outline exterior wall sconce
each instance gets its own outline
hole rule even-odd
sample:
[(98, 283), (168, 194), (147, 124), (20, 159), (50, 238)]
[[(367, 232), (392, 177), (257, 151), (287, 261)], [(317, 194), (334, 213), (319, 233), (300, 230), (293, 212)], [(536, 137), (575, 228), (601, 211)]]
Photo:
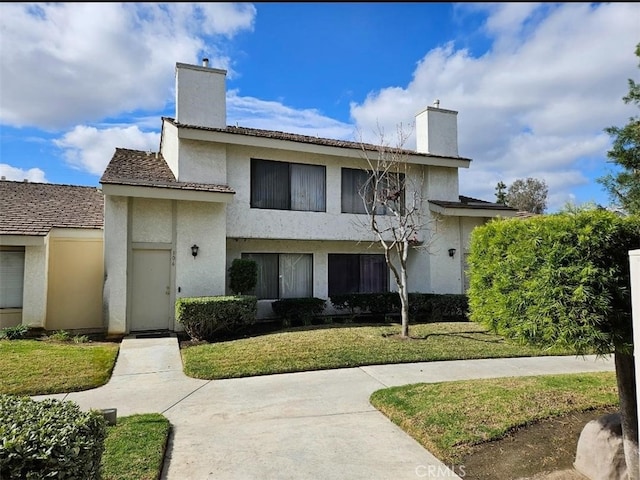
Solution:
[(197, 246), (199, 245), (194, 244), (191, 248), (191, 252), (193, 257), (195, 258), (198, 254), (199, 247)]
[(449, 256), (453, 258), (456, 252), (456, 249), (454, 248), (450, 248), (448, 251)]

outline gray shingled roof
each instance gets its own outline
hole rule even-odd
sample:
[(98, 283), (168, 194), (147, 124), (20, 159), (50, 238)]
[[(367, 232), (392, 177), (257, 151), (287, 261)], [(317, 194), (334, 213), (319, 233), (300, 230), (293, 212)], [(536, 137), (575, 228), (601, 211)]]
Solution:
[(104, 204), (102, 191), (95, 187), (23, 182), (0, 180), (0, 235), (21, 235), (44, 236), (54, 227), (93, 229), (103, 229), (103, 212)]
[[(368, 151), (378, 151), (379, 145), (318, 137), (271, 130), (266, 130), (235, 126), (229, 126), (222, 128), (205, 127), (178, 123), (175, 119), (168, 117), (161, 118), (168, 121), (177, 127), (184, 127), (194, 129), (242, 135), (267, 138), (327, 146), (346, 148), (360, 150), (364, 149)], [(427, 153), (423, 153), (407, 149), (399, 149), (398, 153), (409, 155), (415, 155), (427, 157), (444, 158), (451, 158), (451, 157)], [(470, 161), (471, 159), (463, 157), (456, 157), (462, 160)]]
[(444, 208), (454, 208), (477, 209), (504, 210), (502, 211), (516, 211), (516, 209), (507, 206), (503, 204), (495, 203), (460, 195), (459, 198), (460, 202), (435, 200), (429, 200), (429, 202)]
[(186, 182), (178, 182), (161, 154), (121, 148), (117, 148), (100, 180), (101, 184), (111, 184), (152, 187), (227, 193), (235, 193), (231, 188), (225, 185), (220, 185)]

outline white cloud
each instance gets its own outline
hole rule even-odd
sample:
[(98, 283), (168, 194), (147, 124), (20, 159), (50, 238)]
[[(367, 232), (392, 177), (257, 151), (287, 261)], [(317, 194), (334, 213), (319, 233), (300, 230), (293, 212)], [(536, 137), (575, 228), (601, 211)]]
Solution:
[(7, 180), (20, 181), (27, 180), (31, 182), (42, 183), (47, 183), (45, 176), (45, 172), (39, 168), (31, 168), (27, 170), (11, 166), (11, 165), (0, 163), (0, 176)]
[(54, 144), (64, 150), (63, 155), (67, 163), (71, 166), (95, 175), (101, 176), (114, 153), (116, 147), (143, 150), (157, 151), (159, 147), (160, 134), (153, 132), (143, 132), (136, 126), (98, 129), (94, 127), (79, 125), (59, 139), (54, 140)]
[[(493, 201), (496, 183), (531, 176), (544, 179), (549, 184), (549, 200), (556, 207), (571, 197), (570, 188), (589, 182), (587, 167), (595, 168), (593, 158), (605, 159), (610, 139), (602, 130), (611, 125), (624, 125), (636, 111), (621, 100), (628, 91), (627, 79), (637, 77), (637, 58), (634, 53), (637, 42), (640, 5), (632, 3), (591, 4), (587, 3), (540, 4), (490, 3), (461, 5), (457, 9), (485, 10), (489, 15), (483, 28), (492, 41), (491, 49), (478, 58), (450, 43), (429, 51), (417, 65), (411, 82), (405, 87), (390, 87), (372, 93), (361, 104), (351, 104), (351, 114), (359, 129), (371, 142), (378, 123), (388, 132), (395, 132), (395, 126), (413, 119), (415, 114), (438, 98), (441, 108), (458, 110), (459, 155), (474, 159), (469, 170), (461, 172), (461, 193)], [(415, 148), (415, 136), (405, 146)]]
[(267, 101), (245, 96), (240, 96), (237, 90), (230, 90), (227, 95), (227, 117), (230, 124), (238, 123), (239, 126), (271, 130), (278, 130), (291, 133), (337, 139), (353, 139), (355, 130), (353, 125), (341, 122), (323, 115), (315, 109), (309, 109), (297, 110), (275, 101)]
[(242, 30), (251, 30), (257, 12), (251, 4), (204, 3), (108, 3), (3, 3), (0, 7), (0, 27), (2, 46), (0, 69), (3, 93), (0, 108), (0, 123), (13, 126), (30, 126), (54, 130), (66, 129), (78, 124), (89, 123), (127, 112), (159, 110), (173, 97), (175, 61), (199, 63), (199, 56), (207, 56), (213, 66), (231, 69), (230, 58), (207, 42), (207, 36), (230, 37)]

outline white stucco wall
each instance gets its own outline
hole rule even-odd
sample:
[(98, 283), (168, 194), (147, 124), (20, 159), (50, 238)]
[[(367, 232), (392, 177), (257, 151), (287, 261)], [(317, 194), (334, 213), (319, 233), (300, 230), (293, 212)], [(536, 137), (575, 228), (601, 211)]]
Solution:
[[(433, 237), (433, 241), (429, 250), (430, 256), (430, 269), (429, 271), (432, 293), (462, 293), (462, 253), (460, 234), (460, 222), (459, 217), (439, 217), (436, 226), (436, 232)], [(451, 248), (455, 248), (456, 252), (454, 256), (450, 257), (448, 251)]]
[(179, 178), (179, 169), (178, 154), (179, 148), (178, 129), (171, 123), (165, 120), (163, 123), (163, 134), (161, 137), (160, 151), (163, 157), (176, 178)]
[(178, 180), (184, 182), (206, 183), (223, 185), (227, 185), (226, 158), (226, 145), (220, 144), (184, 139), (180, 140), (179, 149), (180, 167)]
[(128, 199), (124, 197), (105, 196), (104, 239), (105, 280), (103, 300), (105, 320), (109, 334), (122, 334), (126, 332), (127, 304), (127, 269), (128, 247)]
[(176, 120), (183, 124), (217, 128), (226, 128), (226, 71), (213, 68), (177, 63), (176, 68)]
[(48, 261), (48, 240), (45, 240), (45, 244), (40, 246), (25, 246), (25, 253), (24, 280), (23, 295), (22, 324), (31, 327), (37, 327), (44, 328), (46, 319), (47, 301)]
[(454, 168), (440, 167), (429, 167), (427, 194), (427, 198), (430, 200), (455, 201), (455, 202), (459, 201), (459, 189), (458, 170)]
[(453, 157), (458, 157), (457, 128), (457, 111), (442, 109), (432, 107), (428, 107), (424, 110), (416, 115), (416, 150), (420, 152)]
[(131, 210), (132, 219), (131, 226), (131, 242), (162, 243), (170, 243), (173, 241), (172, 230), (172, 201), (168, 200), (137, 198), (133, 198)]
[[(225, 205), (217, 203), (191, 202), (178, 202), (177, 209), (176, 236), (176, 290), (181, 290), (176, 293), (176, 297), (225, 295), (226, 258), (225, 213)], [(200, 247), (197, 257), (193, 257), (191, 253), (191, 247), (194, 243)]]

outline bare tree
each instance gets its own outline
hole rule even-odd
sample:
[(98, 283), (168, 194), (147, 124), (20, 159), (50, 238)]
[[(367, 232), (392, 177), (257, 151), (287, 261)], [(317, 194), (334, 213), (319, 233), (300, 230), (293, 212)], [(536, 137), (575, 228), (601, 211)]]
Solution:
[(521, 211), (524, 211), (536, 214), (542, 214), (546, 210), (547, 204), (548, 187), (545, 181), (530, 177), (523, 179), (518, 179), (509, 186), (506, 197), (506, 204)]
[[(384, 133), (379, 130), (379, 140), (374, 151), (362, 142), (362, 152), (367, 164), (366, 179), (359, 192), (363, 201), (368, 220), (367, 228), (373, 232), (378, 244), (383, 248), (386, 262), (396, 282), (401, 303), (401, 337), (409, 338), (409, 310), (407, 260), (411, 249), (427, 249), (431, 242), (432, 230), (426, 227), (435, 220), (427, 216), (423, 210), (424, 168), (417, 165), (411, 166), (407, 160), (408, 152), (403, 147), (409, 135), (400, 124), (397, 130), (397, 146), (391, 147), (385, 141)], [(421, 235), (423, 240), (419, 241)]]

